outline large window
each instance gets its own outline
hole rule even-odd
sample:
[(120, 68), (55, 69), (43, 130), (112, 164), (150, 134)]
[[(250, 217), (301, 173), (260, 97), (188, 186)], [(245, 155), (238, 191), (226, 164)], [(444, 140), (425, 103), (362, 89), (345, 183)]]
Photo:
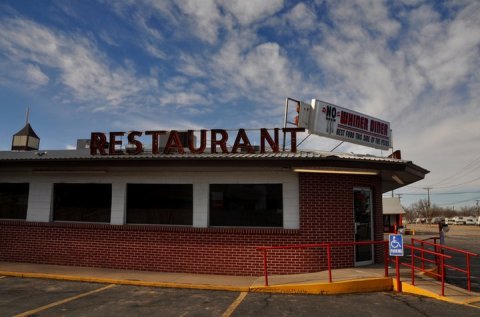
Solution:
[(193, 221), (193, 185), (189, 184), (127, 184), (127, 223), (138, 224), (157, 224), (180, 225), (192, 225)]
[(5, 219), (26, 219), (28, 201), (29, 187), (29, 183), (0, 183), (0, 218)]
[(93, 184), (88, 184), (56, 183), (54, 186), (54, 198), (53, 221), (70, 221), (93, 222), (101, 222), (110, 223), (112, 187), (111, 184), (101, 184), (97, 183)]
[(210, 226), (231, 226), (254, 227), (283, 227), (283, 213), (282, 184), (210, 184)]

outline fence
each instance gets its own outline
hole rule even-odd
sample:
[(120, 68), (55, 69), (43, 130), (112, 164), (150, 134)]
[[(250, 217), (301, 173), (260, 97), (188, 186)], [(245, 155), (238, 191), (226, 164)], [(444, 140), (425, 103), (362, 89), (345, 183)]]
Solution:
[[(441, 295), (445, 297), (445, 268), (447, 268), (465, 273), (467, 277), (468, 290), (471, 291), (471, 269), (470, 258), (479, 255), (472, 252), (437, 244), (438, 237), (432, 237), (424, 240), (411, 239), (411, 244), (404, 244), (404, 248), (410, 250), (411, 257), (410, 262), (404, 262), (400, 261), (400, 257), (395, 257), (395, 262), (389, 255), (388, 241), (373, 241), (351, 242), (336, 242), (313, 244), (305, 244), (281, 246), (261, 246), (256, 248), (263, 253), (263, 259), (265, 286), (269, 286), (268, 277), (268, 250), (304, 249), (319, 248), (326, 250), (328, 277), (330, 284), (333, 280), (332, 275), (332, 248), (348, 246), (365, 245), (373, 245), (384, 244), (384, 263), (385, 277), (389, 277), (388, 264), (393, 261), (396, 265), (396, 275), (397, 289), (401, 292), (400, 266), (404, 266), (410, 268), (412, 286), (415, 285), (415, 271), (427, 272), (441, 281)], [(445, 259), (451, 259), (454, 257), (443, 253), (447, 250), (465, 255), (466, 257), (466, 268), (464, 269), (445, 263)], [(435, 265), (437, 269), (436, 273), (425, 266), (426, 261), (427, 262)], [(425, 246), (432, 246), (433, 250), (426, 249)], [(417, 260), (421, 261), (421, 266), (416, 265)], [(434, 257), (434, 259), (425, 256), (426, 254)], [(433, 243), (427, 241), (434, 240)], [(419, 242), (421, 247), (417, 246)]]

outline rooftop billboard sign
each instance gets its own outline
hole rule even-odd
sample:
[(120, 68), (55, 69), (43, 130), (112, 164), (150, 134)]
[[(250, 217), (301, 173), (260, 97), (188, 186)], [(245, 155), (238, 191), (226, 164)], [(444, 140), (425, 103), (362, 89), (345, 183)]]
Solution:
[(299, 112), (298, 127), (302, 127), (307, 129), (309, 134), (314, 134), (343, 141), (384, 150), (392, 149), (392, 132), (390, 128), (390, 123), (361, 113), (338, 106), (319, 100), (313, 99), (309, 109), (308, 104), (302, 103)]

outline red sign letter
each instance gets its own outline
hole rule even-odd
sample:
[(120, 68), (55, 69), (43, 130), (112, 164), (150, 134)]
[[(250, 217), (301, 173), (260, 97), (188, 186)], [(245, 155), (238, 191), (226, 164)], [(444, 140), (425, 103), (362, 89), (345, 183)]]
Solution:
[(261, 130), (260, 149), (260, 153), (265, 153), (265, 140), (267, 141), (271, 148), (273, 152), (278, 152), (279, 150), (278, 141), (279, 141), (278, 137), (279, 137), (278, 131), (279, 133), (279, 129), (277, 128), (274, 129), (274, 141), (272, 138), (269, 133), (267, 129), (263, 128)]
[(284, 133), (291, 133), (291, 147), (290, 151), (293, 153), (296, 153), (297, 149), (296, 134), (298, 132), (303, 132), (306, 130), (303, 128), (284, 128), (282, 129)]
[(142, 134), (142, 132), (138, 131), (131, 131), (128, 135), (128, 140), (129, 144), (131, 144), (135, 145), (135, 149), (129, 148), (126, 150), (128, 154), (136, 155), (137, 154), (141, 153), (143, 150), (143, 146), (141, 142), (135, 139), (136, 136), (141, 136)]
[(159, 154), (159, 136), (166, 133), (166, 131), (147, 131), (146, 130), (145, 135), (152, 135), (152, 154)]
[(188, 130), (188, 145), (189, 149), (192, 154), (201, 154), (205, 151), (206, 145), (206, 138), (207, 140), (206, 134), (207, 130), (201, 130), (200, 143), (200, 147), (197, 149), (195, 149), (194, 138), (194, 130)]
[(165, 154), (169, 154), (171, 150), (172, 149), (176, 148), (178, 153), (180, 154), (184, 154), (184, 149), (182, 144), (178, 133), (176, 130), (171, 130), (173, 131), (170, 131), (169, 137), (165, 146), (164, 151)]
[[(222, 149), (222, 153), (227, 153), (228, 155), (228, 150), (226, 144), (226, 143), (228, 139), (228, 134), (226, 130), (220, 129), (213, 129), (215, 130), (211, 130), (211, 153), (217, 153), (216, 150), (216, 145), (220, 145), (221, 149)], [(221, 134), (221, 139), (217, 141), (216, 136), (217, 134)]]
[[(231, 153), (237, 153), (237, 148), (242, 147), (249, 153), (255, 153), (254, 149), (251, 145), (247, 135), (244, 129), (239, 129), (236, 139), (232, 148)], [(241, 144), (240, 141), (244, 141)]]
[(106, 143), (106, 137), (104, 133), (98, 132), (92, 132), (91, 134), (90, 147), (90, 154), (92, 155), (96, 155), (98, 150), (101, 155), (106, 155), (105, 149)]
[[(118, 136), (122, 136), (126, 133), (122, 132), (110, 132), (110, 140), (109, 151), (109, 155), (119, 155), (123, 154), (122, 150), (121, 149), (122, 141), (120, 140), (116, 140), (117, 135)], [(120, 145), (120, 149), (116, 150), (116, 145)]]

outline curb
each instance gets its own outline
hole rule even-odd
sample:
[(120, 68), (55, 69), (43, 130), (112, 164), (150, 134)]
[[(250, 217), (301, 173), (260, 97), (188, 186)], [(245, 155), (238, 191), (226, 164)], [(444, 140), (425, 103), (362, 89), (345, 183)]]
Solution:
[(107, 284), (130, 285), (153, 287), (159, 287), (189, 289), (196, 289), (220, 291), (245, 292), (266, 293), (299, 294), (325, 294), (325, 295), (367, 292), (392, 291), (392, 278), (378, 278), (360, 279), (327, 283), (288, 284), (271, 286), (249, 286), (239, 287), (227, 285), (193, 284), (166, 282), (154, 282), (134, 280), (129, 280), (105, 278), (83, 277), (78, 276), (54, 274), (38, 273), (18, 272), (0, 271), (0, 275), (24, 278), (36, 278), (95, 283)]
[[(357, 279), (345, 281), (316, 283), (294, 284), (286, 284), (271, 286), (243, 286), (245, 287), (226, 285), (194, 284), (167, 282), (154, 282), (135, 280), (114, 279), (108, 278), (82, 277), (78, 276), (54, 274), (20, 272), (0, 271), (0, 276), (7, 276), (23, 278), (34, 278), (96, 283), (153, 287), (159, 287), (183, 289), (241, 292), (263, 293), (298, 294), (321, 295), (326, 295), (373, 292), (392, 291), (398, 291), (396, 287), (395, 279), (389, 277), (375, 278)], [(474, 297), (464, 301), (460, 301), (446, 297), (437, 294), (412, 285), (402, 281), (402, 292), (431, 298), (451, 303), (464, 305), (476, 308), (480, 308), (478, 305), (472, 305), (480, 301), (480, 297)]]
[[(446, 302), (451, 303), (463, 305), (480, 309), (480, 307), (476, 305), (472, 305), (471, 303), (480, 302), (480, 297), (476, 297), (463, 301), (452, 299), (424, 289), (418, 287), (405, 282), (401, 282), (402, 292), (405, 293), (415, 295), (432, 298), (437, 300)], [(394, 291), (398, 291), (395, 282), (392, 278), (393, 288)]]
[(154, 287), (178, 288), (187, 289), (196, 289), (209, 290), (222, 291), (245, 292), (249, 292), (249, 287), (238, 287), (226, 285), (195, 284), (178, 283), (168, 282), (154, 282), (135, 280), (128, 280), (105, 278), (83, 277), (67, 275), (52, 274), (36, 273), (16, 272), (0, 271), (0, 275), (24, 278), (30, 278), (51, 279), (69, 281), (85, 282), (107, 284), (130, 285)]
[(367, 279), (359, 279), (327, 283), (286, 284), (271, 286), (260, 286), (250, 287), (250, 292), (294, 294), (328, 295), (353, 293), (370, 292), (392, 291), (393, 287), (391, 278), (369, 278)]

